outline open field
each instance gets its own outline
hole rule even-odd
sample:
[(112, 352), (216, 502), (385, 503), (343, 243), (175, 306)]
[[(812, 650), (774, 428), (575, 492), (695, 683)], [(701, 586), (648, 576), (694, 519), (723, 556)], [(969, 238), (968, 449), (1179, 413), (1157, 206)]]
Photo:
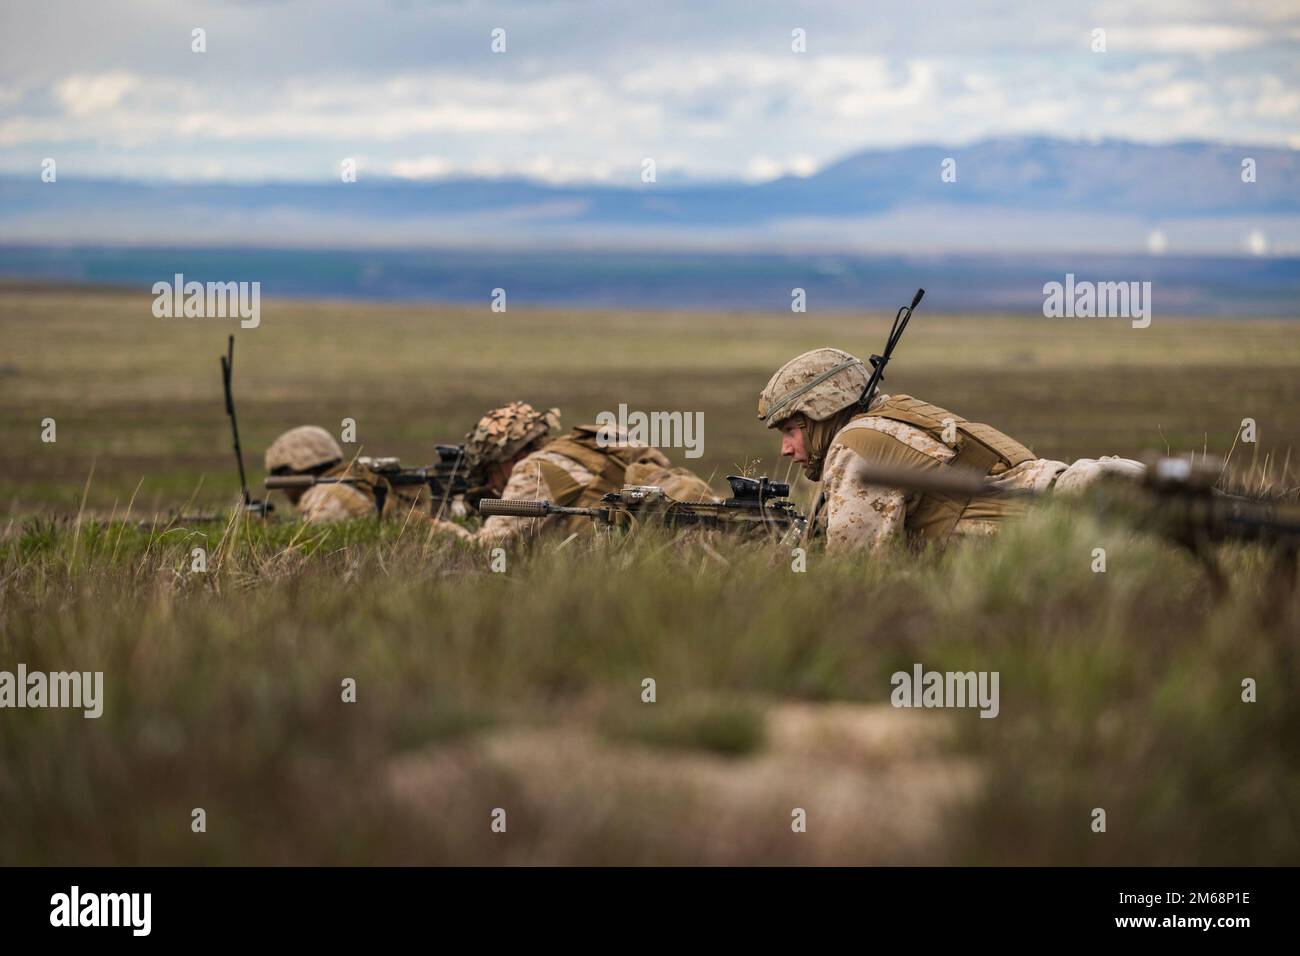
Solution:
[[(0, 481), (9, 516), (0, 529), (0, 669), (104, 671), (103, 717), (67, 710), (0, 709), (0, 863), (1013, 863), (1300, 863), (1300, 595), (1255, 546), (1220, 549), (1232, 591), (1216, 601), (1197, 562), (1165, 542), (1061, 503), (1038, 511), (997, 539), (936, 555), (893, 552), (876, 561), (833, 560), (813, 552), (806, 573), (793, 573), (789, 553), (648, 532), (629, 539), (524, 542), (496, 574), (480, 551), (431, 539), (419, 523), (379, 528), (371, 521), (318, 530), (230, 522), (152, 529), (32, 517), (37, 512), (121, 512), (137, 487), (135, 512), (227, 504), (236, 490), (216, 361), (233, 321), (153, 319), (147, 295), (10, 290), (0, 295), (0, 428), (10, 451)], [(749, 463), (784, 476), (752, 407), (758, 390), (781, 362), (809, 346), (879, 349), (887, 317), (491, 312), (264, 301), (261, 328), (238, 332), (235, 388), (252, 475), (260, 481), (260, 449), (285, 426), (355, 417), (365, 450), (423, 463), (433, 440), (458, 440), (482, 410), (513, 397), (562, 406), (570, 423), (618, 406), (705, 412), (704, 475)], [(1064, 458), (1165, 447), (1226, 452), (1243, 417), (1257, 420), (1260, 462), (1300, 444), (1300, 337), (1294, 324), (1161, 321), (1142, 331), (1100, 320), (938, 319), (920, 311), (896, 357), (888, 385), (999, 425), (1046, 455)], [(919, 663), (929, 670), (999, 672), (1000, 713), (892, 709), (890, 675)], [(43, 417), (57, 419), (57, 443), (39, 441)], [(207, 549), (208, 571), (191, 572), (192, 548)], [(807, 811), (807, 833), (791, 832), (793, 809)], [(1106, 809), (1107, 832), (1092, 832), (1093, 808)], [(193, 809), (206, 810), (207, 832), (191, 832)], [(1107, 572), (1092, 573), (1094, 548), (1106, 549)], [(1240, 699), (1246, 677), (1258, 682), (1257, 702)], [(495, 808), (507, 811), (507, 832), (490, 830)], [(642, 703), (643, 679), (656, 680), (656, 703)], [(341, 700), (343, 679), (356, 679), (356, 703)], [(1273, 467), (1274, 492), (1296, 484)]]
[[(147, 512), (181, 505), (194, 493), (197, 507), (225, 503), (237, 488), (217, 363), (228, 333), (236, 332), (236, 397), (248, 464), (260, 482), (260, 453), (280, 430), (315, 422), (337, 433), (342, 418), (354, 418), (365, 454), (398, 455), (409, 464), (428, 463), (430, 443), (459, 441), (485, 409), (514, 398), (563, 409), (566, 423), (586, 421), (624, 401), (630, 409), (703, 411), (706, 452), (695, 470), (719, 478), (745, 462), (784, 476), (772, 436), (755, 418), (756, 395), (779, 365), (804, 349), (832, 344), (860, 355), (881, 349), (891, 316), (546, 312), (263, 301), (261, 327), (242, 331), (234, 320), (156, 319), (147, 293), (10, 291), (0, 294), (0, 438), (9, 452), (0, 480), (0, 501), (8, 514), (39, 507), (75, 511), (94, 465), (88, 505), (98, 511), (124, 506), (139, 485), (136, 501)], [(1163, 449), (1227, 452), (1244, 417), (1258, 423), (1260, 459), (1300, 447), (1300, 326), (1290, 323), (1156, 319), (1142, 331), (1122, 321), (1035, 318), (947, 319), (927, 313), (924, 303), (897, 354), (886, 389), (906, 392), (1005, 429), (1045, 457), (1070, 458)], [(58, 442), (41, 443), (41, 420), (56, 419)]]

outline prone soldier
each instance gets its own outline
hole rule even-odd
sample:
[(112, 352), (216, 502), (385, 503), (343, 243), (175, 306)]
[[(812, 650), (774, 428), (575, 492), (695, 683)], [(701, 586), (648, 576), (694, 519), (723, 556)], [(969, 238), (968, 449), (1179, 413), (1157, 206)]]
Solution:
[(1023, 505), (1009, 497), (966, 498), (870, 484), (860, 472), (865, 464), (889, 470), (916, 471), (962, 467), (988, 479), (1001, 490), (1080, 492), (1108, 473), (1140, 478), (1145, 468), (1140, 462), (1114, 457), (1064, 462), (1038, 458), (1031, 450), (1005, 433), (909, 396), (878, 394), (863, 361), (836, 348), (820, 348), (801, 354), (777, 371), (760, 394), (757, 415), (770, 428), (781, 429), (783, 455), (802, 465), (806, 477), (823, 485), (808, 529), (825, 535), (829, 551), (874, 550), (889, 541), (904, 538), (913, 544), (945, 543), (953, 536), (992, 534), (1005, 519), (1021, 512)]
[[(308, 523), (327, 523), (375, 515), (377, 509), (375, 487), (383, 481), (385, 494), (383, 516), (402, 518), (422, 505), (421, 486), (389, 488), (383, 476), (359, 462), (347, 462), (339, 445), (327, 431), (317, 426), (299, 426), (280, 435), (266, 451), (265, 465), (268, 475), (276, 478), (296, 476), (327, 480), (299, 487), (286, 487), (282, 489), (300, 519)], [(349, 481), (335, 481), (327, 479), (356, 479)]]
[[(715, 501), (708, 484), (686, 468), (674, 467), (658, 449), (626, 441), (626, 436), (604, 434), (604, 425), (581, 425), (558, 437), (560, 414), (556, 407), (542, 413), (527, 403), (516, 401), (488, 412), (466, 437), (465, 451), (468, 467), (482, 476), (487, 487), (505, 499), (548, 500), (557, 506), (588, 507), (597, 504), (606, 493), (619, 491), (626, 485), (656, 485), (678, 501)], [(538, 519), (493, 514), (473, 533), (453, 523), (438, 521), (438, 525), (464, 538), (486, 543), (499, 543), (533, 529)], [(574, 530), (583, 526), (582, 518), (553, 523)]]

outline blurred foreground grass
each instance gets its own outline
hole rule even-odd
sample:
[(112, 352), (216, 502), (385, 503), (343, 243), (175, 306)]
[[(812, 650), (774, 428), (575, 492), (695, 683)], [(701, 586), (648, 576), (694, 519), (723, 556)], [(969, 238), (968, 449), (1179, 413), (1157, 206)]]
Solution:
[[(793, 573), (788, 554), (655, 532), (628, 539), (531, 540), (510, 551), (506, 573), (490, 573), (486, 553), (430, 539), (422, 525), (380, 529), (372, 521), (316, 530), (234, 524), (146, 531), (124, 526), (11, 524), (0, 543), (0, 665), (105, 672), (105, 711), (97, 721), (68, 710), (0, 711), (0, 863), (1295, 863), (1300, 860), (1300, 701), (1295, 694), (1300, 596), (1271, 589), (1258, 548), (1225, 549), (1235, 588), (1227, 600), (1212, 602), (1197, 564), (1164, 543), (1056, 505), (992, 541), (938, 555), (897, 554), (871, 563), (812, 556), (806, 573)], [(925, 669), (1000, 672), (1000, 714), (890, 708), (891, 672)], [(195, 546), (210, 553), (207, 573), (189, 571)], [(1107, 810), (1107, 833), (1090, 832), (1093, 807)], [(489, 831), (493, 809), (507, 810), (507, 834)], [(1094, 547), (1107, 548), (1107, 573), (1090, 571)], [(1244, 677), (1258, 681), (1258, 703), (1241, 702)], [(793, 808), (807, 811), (808, 833), (791, 833)], [(194, 807), (207, 810), (207, 833), (190, 831)], [(356, 679), (357, 702), (342, 702), (342, 680)], [(642, 703), (644, 679), (656, 681), (656, 703)]]

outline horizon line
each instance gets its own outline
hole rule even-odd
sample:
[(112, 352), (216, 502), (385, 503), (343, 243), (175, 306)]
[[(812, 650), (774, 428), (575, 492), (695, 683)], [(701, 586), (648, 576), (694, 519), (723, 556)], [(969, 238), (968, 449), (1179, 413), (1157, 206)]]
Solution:
[[(525, 173), (490, 174), (453, 171), (445, 175), (404, 176), (388, 172), (361, 175), (353, 182), (341, 183), (336, 174), (320, 178), (182, 178), (165, 176), (153, 179), (137, 178), (121, 174), (97, 173), (71, 180), (78, 183), (124, 185), (161, 188), (172, 186), (220, 187), (357, 185), (411, 186), (474, 183), (521, 184), (556, 190), (601, 188), (638, 190), (665, 185), (675, 188), (706, 188), (713, 187), (758, 188), (780, 182), (812, 179), (852, 159), (868, 154), (884, 154), (926, 149), (955, 150), (975, 148), (991, 144), (1013, 142), (1042, 142), (1095, 148), (1105, 146), (1130, 146), (1147, 149), (1169, 149), (1191, 147), (1220, 147), (1300, 153), (1300, 147), (1283, 143), (1250, 142), (1203, 138), (1192, 138), (1150, 141), (1114, 136), (1087, 136), (1070, 137), (1045, 133), (1032, 133), (1021, 135), (990, 135), (963, 142), (946, 143), (928, 140), (887, 146), (867, 146), (847, 152), (804, 175), (787, 173), (766, 179), (699, 177), (669, 169), (660, 175), (668, 181), (649, 184), (638, 182), (631, 174), (627, 183), (605, 179), (550, 179)], [(0, 169), (0, 181), (29, 181), (34, 173)]]

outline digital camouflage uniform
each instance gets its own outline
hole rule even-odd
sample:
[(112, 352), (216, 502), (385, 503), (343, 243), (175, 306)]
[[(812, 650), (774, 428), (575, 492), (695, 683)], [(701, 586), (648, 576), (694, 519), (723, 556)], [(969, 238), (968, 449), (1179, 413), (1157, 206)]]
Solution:
[(973, 469), (989, 477), (994, 485), (1009, 489), (1078, 493), (1108, 473), (1140, 478), (1144, 468), (1140, 463), (1114, 457), (1078, 460), (1073, 464), (1038, 458), (1026, 447), (1004, 433), (906, 395), (876, 395), (867, 409), (858, 404), (869, 377), (863, 363), (841, 350), (823, 348), (797, 357), (777, 372), (760, 395), (759, 416), (773, 429), (797, 413), (810, 422), (805, 431), (810, 460), (804, 467), (809, 478), (822, 484), (812, 529), (825, 535), (829, 551), (872, 550), (900, 537), (916, 544), (944, 544), (953, 536), (989, 535), (1004, 521), (1024, 512), (1020, 501), (993, 497), (968, 499), (869, 484), (859, 472), (862, 464), (893, 469), (923, 471), (954, 466)]
[[(266, 451), (265, 466), (268, 474), (278, 475), (311, 474), (319, 478), (354, 477), (362, 480), (357, 483), (336, 483), (318, 484), (306, 489), (293, 506), (295, 514), (306, 523), (327, 523), (376, 515), (375, 496), (371, 486), (384, 479), (360, 464), (344, 462), (342, 449), (328, 432), (316, 426), (299, 426), (279, 436)], [(427, 513), (427, 494), (422, 487), (414, 488), (389, 489), (385, 502), (384, 517), (404, 518), (413, 510), (418, 514)]]
[[(620, 490), (625, 484), (658, 485), (677, 500), (715, 500), (706, 482), (685, 468), (675, 468), (658, 449), (626, 441), (624, 436), (602, 447), (599, 437), (603, 426), (582, 424), (564, 436), (549, 438), (548, 433), (559, 428), (559, 409), (540, 413), (525, 403), (516, 402), (488, 413), (466, 437), (466, 457), (470, 469), (482, 469), (494, 463), (506, 461), (530, 446), (536, 447), (513, 466), (501, 497), (506, 499), (547, 500), (564, 507), (590, 507), (598, 504), (603, 494)], [(546, 527), (571, 531), (591, 525), (585, 518), (537, 519), (495, 515), (488, 517), (474, 534), (451, 524), (460, 537), (486, 543), (498, 543)]]

